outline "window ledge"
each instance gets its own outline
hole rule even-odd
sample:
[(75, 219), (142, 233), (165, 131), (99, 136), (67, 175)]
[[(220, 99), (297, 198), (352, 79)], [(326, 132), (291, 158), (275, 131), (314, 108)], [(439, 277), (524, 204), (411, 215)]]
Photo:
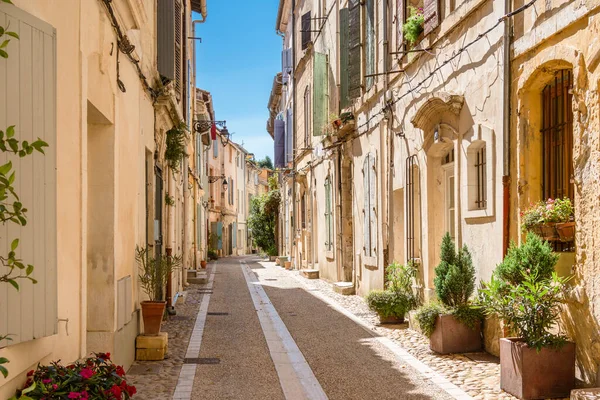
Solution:
[(326, 251), (326, 258), (330, 260), (334, 260), (335, 256), (334, 255), (334, 251), (332, 250), (330, 251)]
[(366, 268), (371, 269), (377, 269), (378, 267), (378, 262), (377, 257), (372, 257), (364, 256), (363, 259), (363, 263)]
[(479, 210), (470, 210), (466, 211), (464, 217), (466, 221), (479, 219), (483, 218), (487, 218), (494, 217), (494, 213), (491, 210), (487, 209), (483, 209)]

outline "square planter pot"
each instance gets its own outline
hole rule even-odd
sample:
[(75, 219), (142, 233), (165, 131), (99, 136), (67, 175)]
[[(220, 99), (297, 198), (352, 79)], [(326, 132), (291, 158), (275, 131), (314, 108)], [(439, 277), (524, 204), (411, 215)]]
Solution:
[(559, 349), (544, 348), (539, 352), (535, 349), (529, 347), (519, 339), (511, 338), (501, 338), (500, 343), (501, 389), (521, 399), (569, 398), (570, 391), (575, 387), (575, 343), (569, 342)]
[(475, 352), (480, 351), (482, 347), (481, 328), (480, 322), (472, 329), (458, 321), (451, 315), (440, 315), (436, 320), (435, 328), (430, 338), (430, 349), (441, 354), (460, 353)]

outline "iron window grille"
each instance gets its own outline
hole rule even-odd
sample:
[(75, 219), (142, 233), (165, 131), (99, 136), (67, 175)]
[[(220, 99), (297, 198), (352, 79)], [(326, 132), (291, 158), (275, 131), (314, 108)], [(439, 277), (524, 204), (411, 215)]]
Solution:
[(476, 155), (476, 159), (475, 166), (477, 178), (477, 197), (475, 202), (477, 206), (477, 209), (485, 209), (487, 206), (487, 186), (486, 163), (486, 147), (484, 146), (477, 150)]

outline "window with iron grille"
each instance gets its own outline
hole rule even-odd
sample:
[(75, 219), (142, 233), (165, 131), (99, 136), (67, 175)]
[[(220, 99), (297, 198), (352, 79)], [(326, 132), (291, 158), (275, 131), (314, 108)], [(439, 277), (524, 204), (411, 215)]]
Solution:
[[(543, 199), (570, 198), (573, 203), (574, 197), (573, 172), (573, 118), (571, 89), (572, 85), (572, 72), (568, 70), (561, 70), (556, 72), (553, 80), (542, 89), (542, 126), (541, 130), (542, 148), (542, 187)], [(573, 251), (573, 243), (554, 242), (554, 251)]]
[(486, 169), (486, 149), (485, 145), (476, 151), (475, 158), (475, 162), (474, 166), (476, 171), (477, 183), (477, 193), (475, 202), (476, 206), (476, 209), (485, 209), (487, 205), (487, 188), (486, 182), (487, 178)]

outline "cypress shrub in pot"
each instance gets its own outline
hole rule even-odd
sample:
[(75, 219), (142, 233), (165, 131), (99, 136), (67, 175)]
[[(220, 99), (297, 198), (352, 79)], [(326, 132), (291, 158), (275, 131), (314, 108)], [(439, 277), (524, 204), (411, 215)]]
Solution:
[(504, 260), (496, 269), (490, 282), (484, 283), (480, 293), (481, 303), (487, 313), (497, 315), (517, 337), (500, 339), (501, 388), (509, 393), (522, 399), (535, 399), (568, 397), (575, 384), (575, 343), (569, 342), (564, 335), (553, 333), (565, 298), (566, 284), (571, 277), (560, 278), (553, 269), (557, 259), (550, 246), (534, 233), (528, 233), (526, 243), (518, 247), (513, 244)]
[(442, 354), (472, 352), (480, 350), (482, 346), (481, 326), (482, 312), (480, 308), (472, 304), (470, 300), (475, 288), (475, 272), (472, 262), (471, 255), (466, 245), (456, 251), (454, 242), (447, 232), (442, 241), (440, 262), (435, 271), (434, 286), (439, 302), (432, 302), (422, 307), (417, 311), (416, 318), (422, 330), (430, 339), (430, 349)]
[(173, 271), (181, 267), (182, 261), (182, 256), (171, 256), (170, 260), (165, 254), (158, 258), (153, 257), (147, 248), (136, 247), (136, 259), (139, 269), (139, 280), (142, 290), (148, 295), (149, 300), (141, 302), (142, 314), (144, 325), (144, 334), (152, 336), (159, 334), (162, 320), (166, 305), (164, 298), (166, 285), (169, 277)]

